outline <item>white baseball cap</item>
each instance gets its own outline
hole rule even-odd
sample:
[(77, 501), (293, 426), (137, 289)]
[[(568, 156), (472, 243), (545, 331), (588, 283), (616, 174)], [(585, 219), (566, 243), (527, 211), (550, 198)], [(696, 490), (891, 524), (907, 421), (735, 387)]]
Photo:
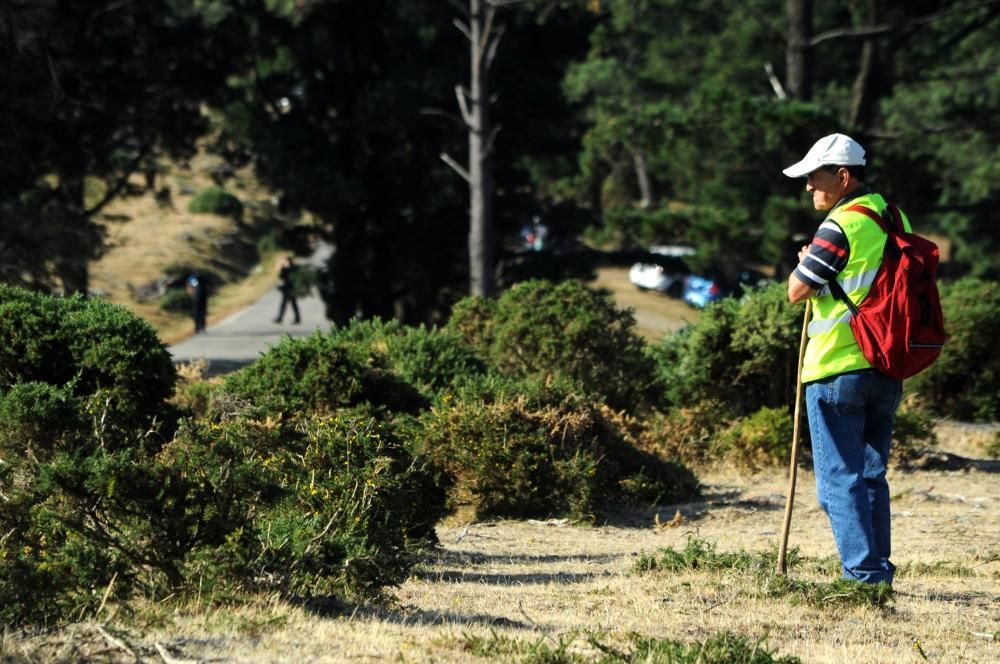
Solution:
[(866, 164), (865, 149), (853, 139), (845, 135), (837, 133), (822, 137), (813, 145), (802, 160), (782, 170), (786, 176), (794, 178), (803, 177), (825, 165), (834, 165), (845, 166)]

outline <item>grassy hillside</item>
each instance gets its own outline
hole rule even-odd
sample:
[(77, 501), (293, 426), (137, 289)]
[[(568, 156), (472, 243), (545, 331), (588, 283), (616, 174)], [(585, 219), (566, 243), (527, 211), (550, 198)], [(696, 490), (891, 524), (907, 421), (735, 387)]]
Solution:
[(155, 190), (119, 199), (108, 208), (99, 220), (106, 230), (107, 249), (102, 257), (91, 265), (91, 288), (113, 302), (124, 305), (151, 322), (165, 342), (173, 344), (191, 333), (190, 317), (184, 312), (170, 312), (161, 308), (158, 297), (143, 297), (154, 283), (170, 274), (182, 274), (193, 268), (209, 273), (220, 282), (209, 300), (208, 317), (209, 325), (250, 304), (273, 287), (279, 255), (275, 250), (258, 253), (259, 240), (279, 227), (294, 222), (275, 214), (272, 194), (255, 182), (249, 168), (231, 174), (223, 180), (223, 187), (241, 201), (245, 210), (240, 220), (222, 215), (189, 212), (189, 204), (196, 195), (214, 184), (211, 174), (221, 172), (221, 162), (216, 158), (202, 152), (187, 164), (169, 164), (156, 180)]

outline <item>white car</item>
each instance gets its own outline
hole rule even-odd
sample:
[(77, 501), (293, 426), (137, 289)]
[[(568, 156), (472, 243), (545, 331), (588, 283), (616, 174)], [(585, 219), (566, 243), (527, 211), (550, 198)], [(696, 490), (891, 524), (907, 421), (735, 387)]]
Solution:
[(683, 291), (685, 278), (692, 272), (683, 258), (695, 254), (695, 248), (681, 245), (652, 246), (648, 254), (629, 269), (629, 280), (641, 290), (654, 290), (679, 298)]

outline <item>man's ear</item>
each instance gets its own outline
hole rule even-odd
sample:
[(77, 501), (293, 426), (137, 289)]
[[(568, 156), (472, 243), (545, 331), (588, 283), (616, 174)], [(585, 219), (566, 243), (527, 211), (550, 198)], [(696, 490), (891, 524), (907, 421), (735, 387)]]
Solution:
[(846, 188), (851, 178), (851, 174), (846, 167), (840, 167), (837, 172), (837, 176), (838, 180), (842, 186)]

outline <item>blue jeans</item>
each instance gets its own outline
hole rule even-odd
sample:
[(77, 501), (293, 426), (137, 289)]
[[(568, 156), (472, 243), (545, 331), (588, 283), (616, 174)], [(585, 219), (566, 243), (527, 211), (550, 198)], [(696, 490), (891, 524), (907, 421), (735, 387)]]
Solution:
[(902, 394), (902, 382), (888, 377), (874, 370), (864, 370), (837, 375), (809, 383), (804, 387), (811, 435), (819, 503), (829, 517), (842, 565), (843, 577), (867, 583), (892, 582), (895, 567), (889, 560), (891, 549), (889, 490), (885, 477), (896, 413)]

